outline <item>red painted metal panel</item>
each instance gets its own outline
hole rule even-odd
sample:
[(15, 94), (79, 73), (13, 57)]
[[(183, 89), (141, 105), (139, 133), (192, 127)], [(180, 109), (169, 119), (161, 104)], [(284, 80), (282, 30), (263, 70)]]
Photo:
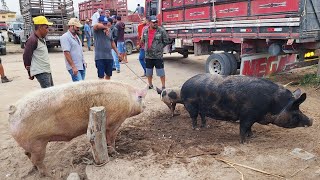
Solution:
[(253, 56), (247, 60), (243, 60), (242, 63), (240, 71), (241, 76), (242, 75), (255, 76), (261, 77), (270, 75), (274, 73), (280, 72), (284, 70), (286, 65), (292, 63), (296, 61), (296, 56), (297, 55), (293, 54), (292, 55), (274, 56), (269, 57), (268, 55), (264, 56)]
[(213, 7), (213, 11), (215, 11), (216, 17), (217, 18), (235, 17), (243, 16), (247, 16), (248, 14), (248, 2), (240, 2), (238, 3), (224, 4), (215, 6)]
[(163, 22), (172, 22), (183, 21), (183, 10), (175, 10), (173, 11), (164, 11), (163, 14)]
[(210, 11), (211, 7), (210, 6), (207, 6), (203, 7), (191, 8), (185, 9), (185, 20), (189, 21), (192, 20), (206, 19), (210, 19)]
[(163, 0), (162, 3), (162, 8), (171, 8), (172, 6), (172, 0)]
[(187, 5), (192, 5), (196, 4), (196, 0), (184, 0), (186, 6)]
[(278, 13), (297, 12), (299, 11), (299, 1), (301, 0), (256, 0), (251, 2), (251, 14), (254, 15), (260, 15)]
[(197, 0), (197, 3), (200, 4), (209, 3), (211, 1), (209, 0)]
[(180, 7), (184, 5), (184, 1), (182, 0), (173, 0), (172, 5), (172, 7)]

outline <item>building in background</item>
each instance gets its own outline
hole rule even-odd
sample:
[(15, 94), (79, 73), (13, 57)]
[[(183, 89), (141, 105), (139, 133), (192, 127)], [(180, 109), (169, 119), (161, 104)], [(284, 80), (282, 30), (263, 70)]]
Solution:
[(0, 22), (10, 23), (11, 22), (16, 21), (16, 12), (14, 12), (6, 10), (0, 10)]

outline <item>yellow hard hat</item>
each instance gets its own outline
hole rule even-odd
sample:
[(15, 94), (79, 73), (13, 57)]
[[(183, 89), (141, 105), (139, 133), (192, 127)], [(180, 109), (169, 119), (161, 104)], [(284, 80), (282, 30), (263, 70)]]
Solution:
[(38, 17), (34, 17), (33, 20), (34, 24), (37, 25), (53, 25), (53, 23), (52, 22), (48, 22), (47, 18), (43, 16), (36, 16)]

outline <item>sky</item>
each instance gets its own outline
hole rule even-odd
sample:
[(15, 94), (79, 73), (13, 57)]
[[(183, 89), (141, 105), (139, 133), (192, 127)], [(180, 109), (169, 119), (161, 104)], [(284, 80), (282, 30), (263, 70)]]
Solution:
[[(8, 7), (10, 11), (13, 11), (18, 13), (19, 15), (20, 13), (20, 11), (19, 0), (5, 0)], [(140, 3), (143, 7), (144, 5), (144, 0), (127, 0), (128, 4), (128, 8), (129, 10), (133, 10), (134, 11), (137, 5), (138, 4)], [(87, 0), (73, 0), (74, 5), (75, 9), (75, 11), (78, 11), (78, 4), (79, 2), (83, 2)], [(2, 7), (2, 4), (1, 5)]]

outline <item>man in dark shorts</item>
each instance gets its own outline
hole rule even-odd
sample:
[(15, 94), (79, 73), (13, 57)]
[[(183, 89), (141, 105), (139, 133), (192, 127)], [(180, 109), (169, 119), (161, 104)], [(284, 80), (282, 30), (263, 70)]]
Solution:
[(94, 40), (95, 48), (95, 62), (98, 74), (98, 77), (101, 79), (105, 78), (106, 80), (110, 79), (112, 75), (113, 65), (113, 58), (111, 50), (112, 49), (115, 51), (118, 57), (120, 56), (112, 37), (110, 28), (112, 24), (113, 20), (111, 18), (107, 18), (104, 16), (100, 16), (99, 21), (93, 28), (94, 30), (94, 36), (95, 42)]
[(156, 17), (151, 15), (150, 19), (149, 28), (146, 29), (143, 33), (141, 41), (145, 46), (146, 70), (146, 75), (148, 79), (149, 87), (149, 89), (153, 89), (152, 79), (153, 73), (153, 69), (155, 66), (156, 70), (157, 76), (159, 76), (162, 84), (162, 89), (165, 89), (165, 75), (163, 57), (163, 48), (170, 43), (170, 41), (168, 35), (164, 29), (160, 27), (158, 27), (158, 21)]

